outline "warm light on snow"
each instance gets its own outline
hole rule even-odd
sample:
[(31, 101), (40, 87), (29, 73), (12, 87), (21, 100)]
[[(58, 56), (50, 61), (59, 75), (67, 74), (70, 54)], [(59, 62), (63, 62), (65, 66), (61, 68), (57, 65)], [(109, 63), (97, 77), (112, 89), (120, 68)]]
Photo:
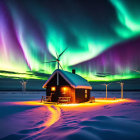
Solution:
[(123, 99), (119, 98), (115, 99), (111, 98), (105, 99), (107, 98), (99, 98), (95, 99), (95, 102), (91, 103), (88, 102), (76, 104), (62, 104), (50, 103), (52, 104), (48, 103), (50, 104), (45, 103), (47, 104), (42, 103), (39, 101), (30, 101), (18, 102), (14, 102), (14, 104), (23, 105), (41, 105), (49, 107), (52, 105), (56, 107), (61, 107), (59, 108), (64, 107), (70, 107), (68, 108), (72, 107), (76, 107), (74, 108), (79, 107), (89, 107), (87, 106), (92, 107), (96, 107), (102, 105), (110, 104), (114, 103), (115, 105), (115, 103), (130, 102), (134, 102), (134, 100), (128, 99)]
[[(101, 139), (108, 139), (109, 135), (101, 135), (104, 134), (112, 133), (112, 137), (116, 138), (116, 135), (121, 137), (123, 134), (126, 138), (130, 138), (127, 133), (128, 130), (132, 138), (139, 137), (139, 122), (133, 121), (134, 120), (139, 120), (139, 106), (140, 102), (136, 100), (130, 99), (113, 98), (115, 94), (112, 94), (112, 98), (95, 98), (95, 102), (91, 103), (88, 102), (76, 104), (59, 104), (51, 102), (49, 103), (41, 103), (38, 99), (31, 101), (33, 98), (33, 96), (29, 94), (21, 94), (21, 96), (15, 94), (14, 96), (22, 98), (23, 101), (18, 100), (18, 98), (14, 101), (12, 101), (13, 93), (11, 97), (11, 102), (5, 102), (1, 103), (3, 113), (0, 112), (1, 116), (1, 128), (2, 133), (0, 138), (6, 138), (10, 137), (11, 138), (10, 134), (15, 135), (15, 138), (19, 136), (23, 136), (22, 140), (23, 139), (43, 139), (41, 140), (50, 139), (56, 139), (60, 140), (65, 139), (71, 139), (71, 135), (76, 140), (77, 136), (84, 137), (84, 139), (93, 139), (97, 137)], [(25, 97), (31, 98), (30, 101), (25, 100)], [(9, 95), (3, 96), (9, 98)], [(40, 95), (34, 95), (35, 96), (40, 97)]]

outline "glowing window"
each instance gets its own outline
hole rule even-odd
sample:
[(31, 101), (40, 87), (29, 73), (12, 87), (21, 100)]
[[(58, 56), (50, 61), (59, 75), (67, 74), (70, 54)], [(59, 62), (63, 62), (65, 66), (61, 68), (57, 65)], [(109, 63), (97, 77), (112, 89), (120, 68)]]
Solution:
[(87, 98), (87, 93), (85, 93), (85, 98)]
[(62, 93), (65, 94), (66, 94), (67, 88), (68, 87), (62, 87)]
[(55, 87), (51, 87), (51, 91), (55, 91), (57, 89)]

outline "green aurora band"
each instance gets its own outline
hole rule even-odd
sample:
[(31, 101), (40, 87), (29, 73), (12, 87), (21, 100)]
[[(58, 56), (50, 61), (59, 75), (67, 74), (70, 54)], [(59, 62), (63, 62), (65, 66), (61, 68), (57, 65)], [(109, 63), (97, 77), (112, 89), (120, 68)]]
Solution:
[[(92, 64), (85, 63), (86, 61), (95, 59), (109, 49), (113, 49), (114, 45), (127, 41), (140, 35), (140, 1), (116, 0), (93, 2), (90, 0), (84, 3), (84, 2), (63, 0), (61, 2), (53, 0), (51, 1), (27, 0), (9, 0), (0, 2), (0, 52), (3, 52), (0, 56), (0, 77), (35, 79), (39, 79), (46, 80), (48, 77), (42, 74), (51, 74), (58, 66), (54, 63), (43, 63), (55, 59), (57, 53), (61, 53), (64, 49), (68, 47), (67, 50), (61, 58), (61, 64), (64, 70), (71, 71), (72, 67), (76, 69), (77, 73), (84, 77), (90, 81), (113, 81), (123, 79), (127, 79), (140, 78), (139, 72), (132, 72), (131, 64), (123, 67), (120, 66), (123, 64), (117, 64), (117, 69), (112, 72), (113, 67), (108, 70), (106, 69), (107, 65), (104, 65), (104, 69), (96, 69), (97, 65), (93, 69)], [(97, 76), (99, 72), (103, 73), (114, 73), (104, 76)], [(84, 67), (79, 68), (79, 65), (85, 61)], [(33, 74), (37, 72), (40, 73), (40, 76)], [(138, 62), (135, 68), (140, 68)]]

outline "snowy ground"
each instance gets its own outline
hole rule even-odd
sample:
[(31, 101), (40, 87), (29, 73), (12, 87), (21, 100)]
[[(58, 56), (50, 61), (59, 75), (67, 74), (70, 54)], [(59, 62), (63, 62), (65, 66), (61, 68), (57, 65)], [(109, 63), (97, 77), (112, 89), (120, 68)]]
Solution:
[[(131, 98), (131, 99), (115, 102), (110, 101), (104, 102), (98, 102), (90, 104), (70, 105), (55, 105), (41, 104), (39, 101), (41, 97), (46, 93), (42, 92), (25, 92), (27, 93), (14, 92), (0, 92), (0, 139), (10, 140), (27, 139), (52, 140), (77, 140), (75, 139), (84, 140), (90, 139), (101, 140), (140, 140), (140, 92), (124, 92), (124, 97), (127, 98)], [(105, 92), (92, 92), (92, 96), (99, 97), (105, 97)], [(120, 97), (120, 92), (108, 92), (108, 97)]]

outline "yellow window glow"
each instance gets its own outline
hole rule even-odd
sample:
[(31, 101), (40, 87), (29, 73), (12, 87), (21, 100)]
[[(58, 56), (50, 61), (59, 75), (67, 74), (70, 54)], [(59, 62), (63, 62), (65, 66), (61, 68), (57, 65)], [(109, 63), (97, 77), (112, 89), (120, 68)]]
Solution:
[(62, 87), (62, 93), (65, 94), (67, 90), (67, 87)]
[(57, 89), (55, 87), (51, 87), (51, 91), (55, 91)]
[(87, 93), (85, 93), (85, 98), (87, 98)]

